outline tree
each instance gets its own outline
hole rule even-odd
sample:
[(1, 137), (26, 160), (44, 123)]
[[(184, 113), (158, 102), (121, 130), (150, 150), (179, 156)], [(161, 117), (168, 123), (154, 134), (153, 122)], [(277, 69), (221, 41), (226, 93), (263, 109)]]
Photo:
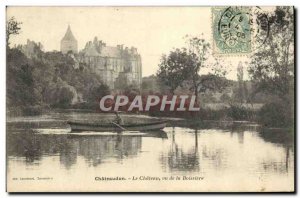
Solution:
[(254, 94), (261, 92), (274, 95), (280, 98), (284, 102), (290, 103), (290, 99), (292, 98), (294, 82), (294, 18), (293, 7), (277, 7), (276, 9), (270, 18), (270, 31), (269, 36), (265, 43), (253, 54), (251, 63), (248, 71), (255, 87)]
[(238, 88), (236, 96), (236, 98), (241, 104), (244, 103), (246, 97), (245, 94), (245, 84), (243, 76), (244, 76), (244, 71), (243, 66), (241, 61), (240, 61), (237, 68), (237, 74), (238, 84)]
[(161, 61), (159, 65), (159, 69), (157, 73), (157, 76), (161, 82), (169, 87), (170, 87), (170, 91), (173, 95), (175, 90), (175, 89), (182, 85), (183, 81), (187, 79), (186, 68), (189, 67), (193, 67), (193, 65), (197, 63), (195, 63), (196, 59), (195, 59), (188, 53), (187, 49), (182, 48), (184, 49), (174, 49), (176, 50), (170, 52), (169, 56), (163, 55)]
[(222, 75), (223, 77), (226, 73), (222, 67), (221, 60), (213, 57), (210, 50), (210, 45), (204, 38), (192, 37), (187, 37), (187, 42), (188, 48), (176, 49), (175, 51), (171, 51), (168, 56), (163, 56), (161, 61), (157, 75), (162, 82), (170, 87), (172, 94), (177, 87), (182, 86), (188, 87), (188, 89), (194, 92), (194, 95), (198, 98), (198, 92), (204, 92), (209, 89), (214, 90), (221, 89), (224, 85)]
[[(254, 84), (254, 90), (253, 95), (260, 93), (270, 94), (273, 96), (272, 103), (266, 104), (260, 111), (261, 118), (260, 121), (263, 125), (277, 127), (278, 125), (282, 126), (291, 125), (293, 122), (293, 115), (294, 82), (294, 18), (293, 7), (276, 7), (276, 10), (271, 14), (270, 21), (270, 31), (269, 36), (265, 43), (254, 54), (251, 61), (249, 71), (250, 76)], [(270, 119), (265, 117), (271, 115)]]
[(16, 21), (14, 17), (11, 17), (11, 19), (10, 17), (6, 23), (6, 43), (7, 47), (8, 47), (10, 43), (9, 42), (10, 36), (13, 35), (17, 35), (19, 34), (21, 29), (20, 25), (23, 23)]
[(227, 94), (229, 93), (223, 93), (220, 98), (221, 101), (225, 103), (230, 103), (231, 101), (231, 97)]
[(73, 91), (70, 87), (71, 86), (64, 86), (60, 88), (58, 93), (57, 102), (58, 103), (54, 104), (55, 107), (66, 108), (70, 107), (70, 106), (72, 103), (72, 101), (75, 95), (74, 92), (75, 91), (73, 87)]
[(29, 59), (19, 50), (14, 48), (7, 51), (7, 97), (8, 107), (25, 106), (34, 105), (37, 103), (36, 98), (34, 94), (35, 93), (34, 88), (34, 80), (33, 71), (36, 69), (32, 65)]
[[(212, 90), (219, 91), (226, 87), (227, 82), (224, 77), (226, 73), (221, 63), (221, 59), (214, 57), (211, 52), (210, 45), (203, 37), (203, 35), (200, 37), (187, 37), (187, 43), (189, 47), (189, 53), (196, 59), (195, 64), (190, 67), (186, 67), (187, 72), (191, 85), (190, 89), (192, 90), (197, 98), (199, 92), (204, 92), (207, 90)], [(204, 70), (208, 70), (208, 74), (202, 74), (206, 71)]]
[(98, 103), (103, 96), (108, 95), (110, 94), (110, 90), (108, 86), (105, 84), (101, 84), (101, 85), (93, 87), (91, 89), (89, 93), (88, 99), (87, 97), (89, 103), (95, 104)]

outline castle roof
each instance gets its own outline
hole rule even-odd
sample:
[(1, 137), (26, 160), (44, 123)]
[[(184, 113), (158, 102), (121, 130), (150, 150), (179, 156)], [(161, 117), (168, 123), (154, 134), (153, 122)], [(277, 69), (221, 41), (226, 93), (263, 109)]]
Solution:
[(91, 44), (90, 46), (86, 47), (86, 49), (84, 51), (85, 55), (88, 56), (96, 56), (107, 57), (120, 58), (121, 56), (121, 50), (116, 47), (106, 46), (104, 46), (102, 47), (100, 52), (96, 49), (95, 45)]
[(97, 51), (94, 45), (89, 46), (86, 50), (85, 53), (87, 56), (100, 56), (100, 55)]
[(101, 56), (106, 57), (115, 57), (113, 58), (121, 57), (121, 53), (120, 49), (119, 49), (116, 47), (114, 47), (106, 46), (102, 48), (101, 52)]
[(89, 41), (87, 42), (85, 48), (81, 51), (83, 52), (85, 56), (89, 56), (96, 57), (94, 56), (104, 57), (117, 58), (121, 58), (128, 55), (134, 57), (135, 55), (139, 55), (137, 53), (137, 49), (133, 47), (132, 46), (130, 50), (127, 46), (124, 50), (123, 47), (123, 45), (117, 45), (117, 47), (110, 46), (106, 46), (106, 45), (102, 40), (98, 41), (97, 37), (95, 37), (94, 41)]
[(76, 41), (76, 40), (71, 30), (70, 26), (69, 24), (66, 32), (62, 40), (75, 41)]

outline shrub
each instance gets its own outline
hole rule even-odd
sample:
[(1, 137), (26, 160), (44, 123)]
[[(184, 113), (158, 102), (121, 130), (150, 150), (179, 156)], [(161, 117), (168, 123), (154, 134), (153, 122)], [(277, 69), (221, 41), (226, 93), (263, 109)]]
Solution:
[(32, 106), (27, 106), (23, 108), (22, 115), (29, 116), (41, 115), (42, 114), (48, 111), (49, 111), (49, 106), (47, 105), (34, 105)]
[(269, 104), (265, 104), (261, 109), (258, 114), (259, 119), (258, 122), (262, 124), (265, 127), (286, 127), (291, 125), (293, 121), (292, 120), (292, 116), (291, 107), (283, 103), (267, 103)]
[(251, 119), (252, 115), (252, 114), (251, 110), (250, 110), (245, 107), (241, 106), (231, 105), (227, 110), (227, 112), (228, 116), (232, 118), (234, 120), (247, 120)]

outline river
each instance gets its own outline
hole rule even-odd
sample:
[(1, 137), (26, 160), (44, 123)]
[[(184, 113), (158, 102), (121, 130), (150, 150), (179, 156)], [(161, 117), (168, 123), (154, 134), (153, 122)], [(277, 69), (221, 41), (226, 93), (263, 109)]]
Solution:
[[(234, 129), (218, 127), (189, 127), (176, 125), (176, 121), (171, 125), (165, 128), (163, 132), (157, 132), (153, 134), (137, 133), (132, 134), (126, 132), (122, 134), (108, 133), (94, 133), (88, 132), (77, 134), (70, 134), (70, 129), (65, 121), (70, 119), (83, 120), (106, 120), (108, 116), (103, 114), (89, 113), (69, 112), (65, 113), (52, 113), (41, 116), (7, 118), (7, 171), (8, 189), (26, 191), (67, 191), (154, 191), (207, 191), (211, 192), (222, 191), (259, 191), (263, 192), (274, 191), (294, 191), (294, 148), (292, 135), (280, 131), (272, 132), (261, 132), (256, 125), (244, 125)], [(126, 116), (133, 120), (147, 119), (147, 116)]]

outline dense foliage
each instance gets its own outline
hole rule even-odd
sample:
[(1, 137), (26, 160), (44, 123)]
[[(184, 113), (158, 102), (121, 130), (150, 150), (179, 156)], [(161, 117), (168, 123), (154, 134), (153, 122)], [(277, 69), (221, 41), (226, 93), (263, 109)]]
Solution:
[[(188, 48), (176, 49), (170, 52), (169, 55), (163, 55), (161, 60), (157, 74), (158, 79), (165, 85), (169, 87), (172, 94), (179, 87), (184, 87), (193, 92), (194, 95), (198, 98), (199, 92), (202, 93), (208, 90), (217, 90), (225, 88), (227, 86), (222, 82), (226, 82), (222, 79), (226, 73), (219, 59), (213, 58), (210, 48), (210, 44), (204, 38), (200, 37), (187, 37), (187, 44)], [(203, 70), (209, 70), (208, 74), (204, 74)]]
[[(293, 120), (294, 90), (294, 12), (293, 7), (277, 7), (275, 11), (271, 15), (269, 19), (270, 27), (270, 32), (266, 41), (251, 58), (251, 65), (249, 69), (249, 73), (255, 86), (253, 93), (265, 93), (270, 94), (277, 100), (276, 103), (272, 103), (268, 104), (261, 110), (261, 114), (267, 116), (272, 116), (271, 121), (263, 119), (262, 123), (266, 125), (285, 125)], [(283, 119), (282, 115), (286, 116)], [(291, 121), (286, 122), (287, 119)]]
[(76, 68), (74, 58), (70, 55), (65, 55), (59, 52), (47, 52), (45, 53), (38, 49), (33, 56), (29, 57), (24, 55), (24, 54), (20, 49), (14, 48), (7, 48), (7, 108), (12, 112), (17, 109), (31, 113), (30, 108), (37, 109), (39, 106), (41, 109), (50, 108), (70, 108), (74, 103), (89, 102), (94, 104), (97, 100), (97, 97), (100, 97), (104, 94), (111, 93), (108, 87), (100, 82), (98, 77), (87, 68), (80, 67)]

